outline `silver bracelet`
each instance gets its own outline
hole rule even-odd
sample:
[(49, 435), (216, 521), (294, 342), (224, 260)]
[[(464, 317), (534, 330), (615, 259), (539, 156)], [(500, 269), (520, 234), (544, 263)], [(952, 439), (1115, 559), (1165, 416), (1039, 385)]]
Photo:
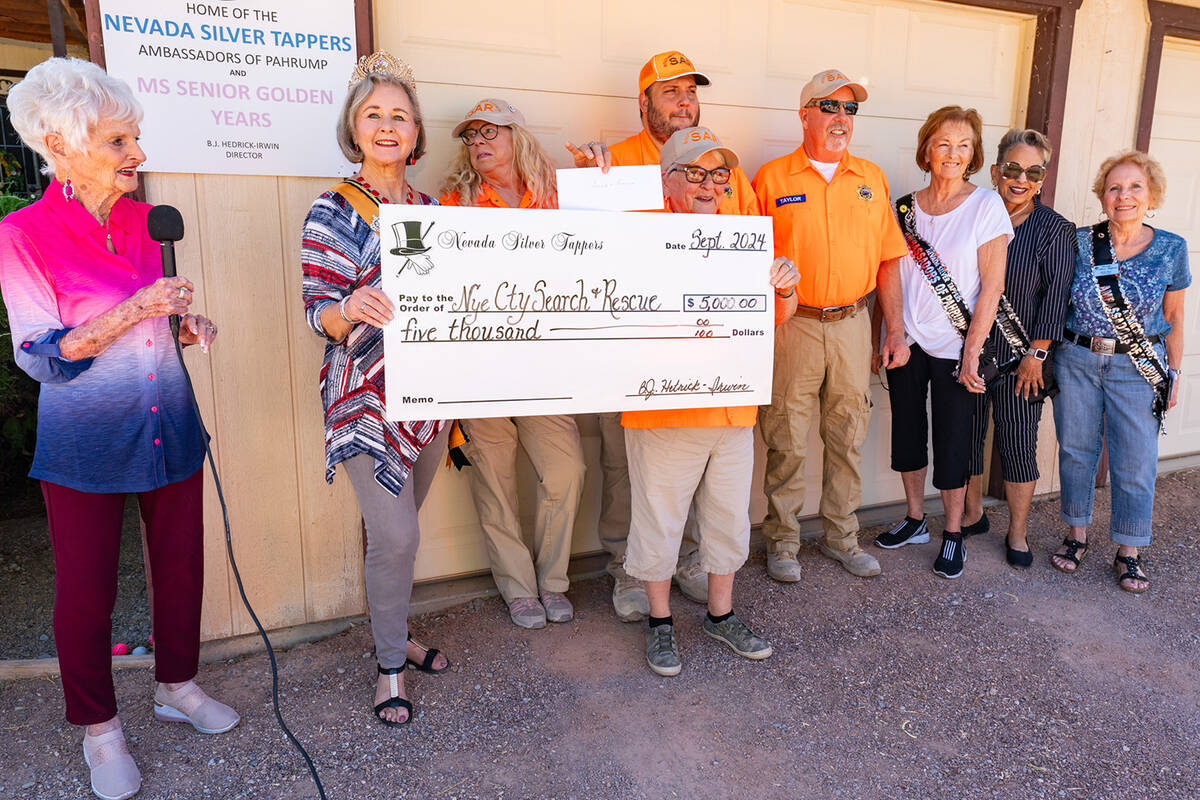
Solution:
[(351, 296), (347, 295), (338, 304), (339, 314), (343, 320), (349, 324), (353, 325), (355, 323), (347, 317), (345, 313), (345, 305)]

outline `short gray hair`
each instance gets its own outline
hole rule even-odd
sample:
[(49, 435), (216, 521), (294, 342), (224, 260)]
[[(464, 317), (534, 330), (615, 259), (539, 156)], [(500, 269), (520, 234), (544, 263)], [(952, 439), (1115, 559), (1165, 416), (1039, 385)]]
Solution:
[(107, 74), (99, 65), (80, 59), (53, 57), (35, 66), (9, 92), (7, 102), (12, 125), (26, 146), (35, 151), (47, 163), (42, 172), (48, 175), (54, 173), (54, 162), (45, 142), (46, 135), (53, 132), (60, 134), (71, 149), (84, 153), (99, 124), (108, 120), (140, 124), (144, 110), (126, 82)]
[(1008, 151), (1013, 147), (1019, 145), (1026, 145), (1036, 148), (1041, 152), (1043, 164), (1048, 164), (1053, 154), (1053, 149), (1047, 137), (1042, 133), (1034, 129), (1014, 129), (1007, 130), (999, 143), (996, 161), (997, 166), (1003, 164)]
[(418, 135), (411, 157), (415, 161), (424, 155), (426, 148), (426, 135), (423, 116), (414, 86), (385, 73), (373, 72), (348, 89), (337, 123), (336, 136), (338, 145), (347, 160), (353, 163), (359, 163), (363, 161), (361, 150), (355, 148), (354, 133), (354, 123), (358, 112), (375, 88), (386, 85), (402, 89), (412, 105), (418, 130)]

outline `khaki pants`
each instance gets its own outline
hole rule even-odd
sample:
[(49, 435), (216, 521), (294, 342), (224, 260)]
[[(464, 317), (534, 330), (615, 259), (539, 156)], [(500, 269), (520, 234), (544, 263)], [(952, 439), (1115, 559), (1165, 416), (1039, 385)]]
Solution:
[[(629, 466), (626, 452), (625, 431), (620, 422), (621, 412), (597, 414), (601, 437), (602, 494), (598, 527), (598, 533), (602, 547), (611, 556), (606, 570), (612, 575), (619, 569), (624, 561), (630, 527), (630, 489)], [(679, 552), (680, 560), (697, 552), (699, 547), (694, 514), (689, 514)]]
[[(484, 531), (494, 579), (506, 603), (521, 597), (537, 597), (540, 591), (565, 592), (569, 585), (567, 574), (574, 524), (584, 481), (585, 464), (578, 430), (572, 416), (550, 416), (461, 420), (469, 441), (463, 447), (471, 463), (472, 490), (479, 521)], [(518, 437), (538, 476), (537, 498), (532, 555), (523, 538), (518, 510), (517, 468), (516, 460)]]
[(772, 405), (761, 407), (760, 423), (767, 450), (764, 489), (768, 499), (768, 512), (762, 527), (769, 552), (797, 552), (799, 545), (799, 524), (797, 517), (805, 501), (805, 453), (811, 426), (818, 423), (824, 451), (820, 512), (827, 547), (845, 551), (857, 546), (858, 523), (855, 512), (862, 499), (861, 448), (865, 439), (871, 407), (869, 395), (870, 315), (862, 310), (856, 316), (830, 323), (795, 315), (776, 329)]
[(625, 569), (630, 576), (647, 581), (667, 580), (675, 573), (677, 555), (691, 507), (699, 527), (699, 558), (703, 572), (722, 575), (734, 573), (744, 564), (748, 554), (750, 528), (749, 505), (753, 465), (753, 429), (749, 427), (625, 429), (632, 490), (632, 515)]

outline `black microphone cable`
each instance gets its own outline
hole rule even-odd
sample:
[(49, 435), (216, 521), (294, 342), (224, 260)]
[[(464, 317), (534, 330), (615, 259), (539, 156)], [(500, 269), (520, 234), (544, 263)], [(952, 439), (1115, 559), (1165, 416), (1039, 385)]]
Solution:
[[(247, 597), (233, 551), (228, 511), (222, 488), (209, 441), (210, 437), (203, 420), (192, 381), (184, 360), (179, 335), (178, 315), (171, 315), (172, 336), (178, 361), (184, 375), (193, 410), (200, 426), (206, 457), (215, 485), (223, 517), (227, 557), (233, 572), (241, 600), (265, 646), (271, 668), (273, 709), (277, 724), (303, 758), (311, 775), (321, 800), (327, 800), (323, 787), (313, 760), (303, 746), (284, 721), (279, 702), (279, 680), (277, 662), (273, 648), (265, 630)], [(151, 238), (159, 240), (165, 253), (168, 247), (172, 248), (170, 266), (173, 267), (173, 242), (183, 236), (183, 223), (178, 211), (170, 206), (155, 206), (151, 214), (162, 208), (165, 213), (173, 212), (177, 220), (178, 235), (168, 239), (160, 238), (151, 233)], [(160, 212), (159, 219), (166, 215)]]

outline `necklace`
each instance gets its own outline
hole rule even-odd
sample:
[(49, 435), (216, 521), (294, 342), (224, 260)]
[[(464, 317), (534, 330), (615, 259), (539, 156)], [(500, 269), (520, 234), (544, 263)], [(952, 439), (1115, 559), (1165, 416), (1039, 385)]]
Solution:
[[(374, 188), (359, 175), (355, 175), (350, 178), (373, 196), (382, 204), (387, 204), (393, 202), (388, 198), (381, 194), (378, 190)], [(412, 188), (406, 182), (405, 187), (405, 203), (410, 204), (414, 204), (415, 197)]]
[(1033, 205), (1033, 199), (1030, 199), (1028, 202), (1017, 209), (1009, 213), (1010, 221), (1011, 221), (1023, 213)]

